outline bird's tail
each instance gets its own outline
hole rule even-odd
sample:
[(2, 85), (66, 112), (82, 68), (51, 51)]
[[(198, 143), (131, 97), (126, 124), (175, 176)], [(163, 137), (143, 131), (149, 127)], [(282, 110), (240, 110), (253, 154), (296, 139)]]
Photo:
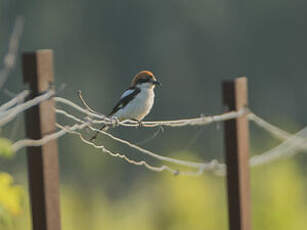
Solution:
[[(98, 130), (106, 131), (110, 128), (108, 127), (110, 126), (104, 125)], [(100, 132), (98, 131), (96, 131), (96, 132), (92, 138), (89, 140), (91, 141), (95, 140)]]

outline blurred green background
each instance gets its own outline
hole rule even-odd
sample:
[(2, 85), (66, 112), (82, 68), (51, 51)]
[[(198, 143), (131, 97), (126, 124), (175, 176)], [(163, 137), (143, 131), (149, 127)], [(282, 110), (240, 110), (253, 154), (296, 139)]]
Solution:
[[(223, 113), (220, 81), (244, 75), (249, 78), (249, 94), (250, 108), (257, 114), (288, 131), (295, 132), (306, 124), (307, 58), (307, 2), (302, 0), (279, 0), (237, 1), (215, 0), (158, 0), (152, 1), (130, 0), (123, 1), (115, 0), (56, 0), (52, 1), (38, 0), (0, 0), (0, 58), (4, 57), (16, 17), (21, 14), (25, 20), (24, 32), (20, 44), (21, 52), (49, 48), (54, 50), (56, 86), (67, 85), (60, 95), (78, 103), (77, 91), (81, 89), (90, 105), (102, 113), (108, 113), (117, 101), (121, 92), (129, 85), (132, 77), (139, 71), (145, 69), (152, 70), (164, 86), (156, 90), (157, 96), (153, 111), (145, 120), (159, 120), (185, 118)], [(67, 136), (59, 140), (61, 173), (61, 200), (63, 229), (227, 229), (227, 213), (225, 183), (224, 179), (208, 174), (195, 178), (173, 176), (166, 173), (154, 173), (143, 168), (129, 165), (121, 160), (113, 158), (80, 142), (77, 137)], [(306, 229), (307, 202), (306, 189), (306, 157), (303, 153), (290, 160), (285, 160), (252, 170), (253, 229)], [(223, 161), (223, 135), (222, 124), (203, 127), (169, 128), (144, 146), (158, 153), (174, 157), (201, 161), (215, 159)], [(0, 215), (9, 215), (3, 218), (1, 229), (30, 229), (25, 151), (20, 151), (12, 160), (0, 159), (0, 170), (12, 174), (16, 183), (22, 186), (11, 186), (12, 178), (6, 174), (0, 175), (0, 198), (8, 203), (0, 209)], [(251, 126), (251, 154), (258, 154), (280, 143), (255, 126)], [(27, 87), (22, 84), (20, 57), (17, 64), (0, 94), (1, 104), (10, 98), (7, 91), (16, 93)], [(149, 137), (157, 130), (142, 128), (118, 128), (111, 132), (136, 144)], [(24, 137), (23, 128), (23, 116), (1, 130), (1, 136), (14, 141)], [(100, 136), (99, 141), (115, 151), (126, 153), (133, 159), (142, 159), (139, 153)]]

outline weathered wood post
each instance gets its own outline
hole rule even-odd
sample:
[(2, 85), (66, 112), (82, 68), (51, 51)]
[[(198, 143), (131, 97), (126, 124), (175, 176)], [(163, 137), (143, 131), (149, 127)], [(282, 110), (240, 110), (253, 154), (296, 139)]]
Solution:
[[(27, 150), (29, 188), (31, 204), (33, 230), (61, 230), (59, 197), (59, 175), (58, 150), (57, 141), (53, 140), (42, 146), (36, 147), (28, 147)], [(39, 50), (35, 52), (24, 53), (22, 57), (23, 75), (25, 83), (29, 83), (32, 97), (36, 96), (48, 90), (54, 79), (53, 72), (53, 54), (52, 50)], [(28, 138), (35, 139), (41, 139), (45, 134), (49, 134), (55, 131), (55, 123), (54, 100), (50, 99), (28, 110), (25, 117), (26, 123), (26, 133)]]
[[(246, 114), (242, 116), (232, 120), (225, 121), (224, 126), (225, 130), (224, 132), (226, 156), (227, 174), (228, 207), (229, 213), (229, 230), (251, 230), (251, 207), (250, 190), (249, 167), (249, 135), (248, 118)], [(238, 111), (248, 105), (248, 100), (247, 77), (242, 77), (229, 81), (223, 82), (223, 100), (224, 104), (231, 111), (235, 110)]]

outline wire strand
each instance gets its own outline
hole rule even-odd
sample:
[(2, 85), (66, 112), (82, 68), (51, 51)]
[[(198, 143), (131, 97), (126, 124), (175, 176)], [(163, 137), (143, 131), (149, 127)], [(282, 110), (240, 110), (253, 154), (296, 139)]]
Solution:
[(29, 100), (26, 102), (19, 104), (16, 106), (0, 114), (0, 127), (1, 127), (6, 124), (12, 120), (20, 113), (34, 106), (39, 104), (44, 101), (47, 100), (54, 95), (55, 91), (51, 89), (44, 93), (45, 94), (32, 98), (34, 99)]
[(160, 155), (148, 150), (134, 144), (126, 140), (116, 137), (111, 134), (99, 129), (97, 129), (93, 127), (87, 123), (76, 117), (71, 114), (70, 114), (63, 110), (56, 109), (56, 113), (61, 114), (69, 118), (73, 119), (73, 120), (82, 124), (86, 124), (88, 128), (89, 128), (93, 131), (98, 132), (106, 136), (107, 136), (116, 141), (126, 145), (136, 150), (154, 158), (158, 160), (180, 165), (187, 167), (198, 168), (204, 168), (204, 170), (211, 170), (212, 166), (212, 163), (201, 163), (182, 160), (180, 160)]
[(291, 135), (291, 134), (283, 130), (276, 126), (275, 126), (261, 118), (255, 114), (254, 113), (250, 113), (248, 116), (249, 120), (253, 121), (256, 124), (260, 127), (264, 129), (270, 133), (274, 136), (282, 140), (288, 139)]
[(14, 97), (9, 101), (4, 104), (3, 103), (0, 107), (0, 115), (1, 117), (1, 113), (5, 112), (5, 111), (19, 103), (24, 102), (25, 98), (30, 94), (30, 91), (29, 90), (25, 90), (23, 91)]
[[(46, 135), (40, 139), (35, 140), (33, 139), (25, 139), (17, 141), (12, 145), (12, 148), (14, 152), (17, 152), (22, 149), (26, 147), (37, 146), (41, 146), (49, 142), (50, 141), (55, 140), (59, 138), (68, 133), (66, 130), (62, 129), (61, 130), (51, 134), (47, 135)], [(74, 131), (75, 130), (81, 130), (87, 126), (84, 124), (76, 124), (72, 126), (71, 125), (70, 130)]]
[(251, 166), (255, 166), (267, 164), (273, 161), (278, 159), (292, 156), (298, 153), (302, 150), (306, 152), (307, 150), (307, 127), (306, 127), (302, 129), (302, 130), (295, 134), (288, 137), (284, 142), (272, 149), (268, 151), (261, 154), (255, 156), (250, 159), (250, 164)]
[(15, 24), (9, 41), (9, 45), (8, 51), (4, 58), (4, 65), (3, 69), (0, 70), (0, 89), (3, 87), (10, 73), (15, 65), (16, 61), (16, 58), (18, 51), (20, 39), (23, 32), (24, 22), (24, 18), (20, 16), (18, 16), (15, 21)]
[(80, 140), (85, 143), (97, 149), (99, 149), (113, 157), (116, 157), (122, 159), (131, 164), (139, 166), (143, 166), (152, 171), (158, 172), (167, 171), (175, 175), (179, 175), (197, 176), (201, 175), (203, 170), (201, 168), (197, 171), (182, 171), (178, 170), (166, 165), (158, 166), (153, 166), (144, 160), (138, 161), (132, 160), (129, 158), (124, 154), (117, 153), (113, 152), (105, 147), (104, 145), (98, 145), (85, 139), (80, 132), (74, 131), (69, 128), (70, 127), (65, 127), (59, 124), (56, 126), (72, 134), (79, 136)]
[[(203, 116), (195, 118), (185, 119), (174, 120), (160, 121), (143, 121), (142, 124), (143, 127), (150, 127), (150, 128), (159, 126), (180, 127), (191, 125), (191, 126), (200, 125), (207, 125), (215, 122), (219, 122), (227, 120), (234, 119), (240, 117), (249, 113), (249, 109), (244, 108), (242, 110), (236, 111), (227, 112), (223, 114), (211, 116)], [(55, 97), (55, 102), (62, 103), (71, 107), (87, 115), (89, 120), (94, 124), (108, 124), (126, 126), (131, 127), (135, 127), (140, 126), (138, 122), (131, 120), (127, 120), (119, 122), (112, 119), (108, 118), (104, 115), (92, 112), (93, 110), (90, 111), (81, 107), (74, 103), (64, 98), (59, 97)], [(93, 118), (97, 118), (100, 120), (91, 119)]]
[[(102, 130), (97, 129), (92, 125), (99, 123), (114, 124), (114, 120), (110, 119), (103, 115), (97, 113), (93, 110), (89, 111), (90, 106), (84, 109), (67, 99), (58, 97), (55, 97), (55, 101), (69, 106), (86, 115), (85, 117), (80, 118), (60, 108), (54, 109), (57, 114), (62, 115), (74, 121), (75, 125), (69, 126), (57, 125), (60, 130), (52, 134), (47, 135), (38, 140), (26, 139), (15, 142), (12, 146), (13, 150), (17, 152), (25, 147), (34, 146), (40, 146), (45, 144), (50, 141), (57, 139), (68, 133), (80, 136), (81, 141), (105, 152), (114, 157), (120, 158), (132, 164), (145, 167), (153, 171), (161, 172), (166, 171), (170, 172), (176, 175), (180, 174), (185, 175), (200, 175), (205, 171), (210, 171), (220, 176), (225, 175), (226, 171), (226, 165), (219, 162), (215, 159), (209, 162), (197, 162), (182, 160), (165, 156), (141, 147), (126, 140), (122, 139)], [(257, 155), (250, 158), (249, 163), (251, 167), (267, 164), (278, 159), (292, 156), (303, 150), (307, 151), (307, 127), (303, 129), (299, 132), (293, 135), (266, 121), (253, 113), (250, 113), (248, 109), (243, 109), (239, 111), (233, 111), (218, 115), (188, 119), (184, 119), (163, 121), (151, 121), (143, 122), (144, 127), (155, 127), (159, 126), (180, 127), (190, 125), (204, 125), (236, 118), (248, 114), (248, 118), (257, 125), (283, 141), (284, 142), (272, 149)], [(176, 165), (195, 169), (195, 171), (181, 171), (167, 165), (157, 166), (153, 166), (144, 160), (140, 161), (131, 160), (127, 155), (119, 153), (115, 153), (108, 149), (103, 145), (98, 145), (84, 138), (80, 131), (87, 127), (92, 130), (108, 137), (115, 141), (125, 145), (141, 153), (163, 162)], [(29, 91), (24, 91), (19, 94), (8, 102), (0, 106), (0, 127), (12, 120), (18, 114), (48, 99), (54, 95), (54, 90), (49, 90), (44, 94), (36, 97), (28, 101), (21, 103), (29, 93)], [(136, 121), (129, 121), (118, 122), (117, 125), (128, 126), (138, 126)], [(85, 102), (81, 95), (82, 100)]]

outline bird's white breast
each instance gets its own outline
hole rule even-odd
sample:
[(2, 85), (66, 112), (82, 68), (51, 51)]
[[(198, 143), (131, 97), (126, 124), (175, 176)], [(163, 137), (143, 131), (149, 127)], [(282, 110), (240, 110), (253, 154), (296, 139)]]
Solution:
[(116, 112), (113, 116), (117, 117), (120, 120), (129, 119), (133, 119), (142, 120), (150, 111), (154, 103), (154, 97), (155, 97), (153, 88), (151, 87), (140, 87), (141, 90), (139, 94), (137, 94), (133, 100), (128, 103), (125, 107)]

